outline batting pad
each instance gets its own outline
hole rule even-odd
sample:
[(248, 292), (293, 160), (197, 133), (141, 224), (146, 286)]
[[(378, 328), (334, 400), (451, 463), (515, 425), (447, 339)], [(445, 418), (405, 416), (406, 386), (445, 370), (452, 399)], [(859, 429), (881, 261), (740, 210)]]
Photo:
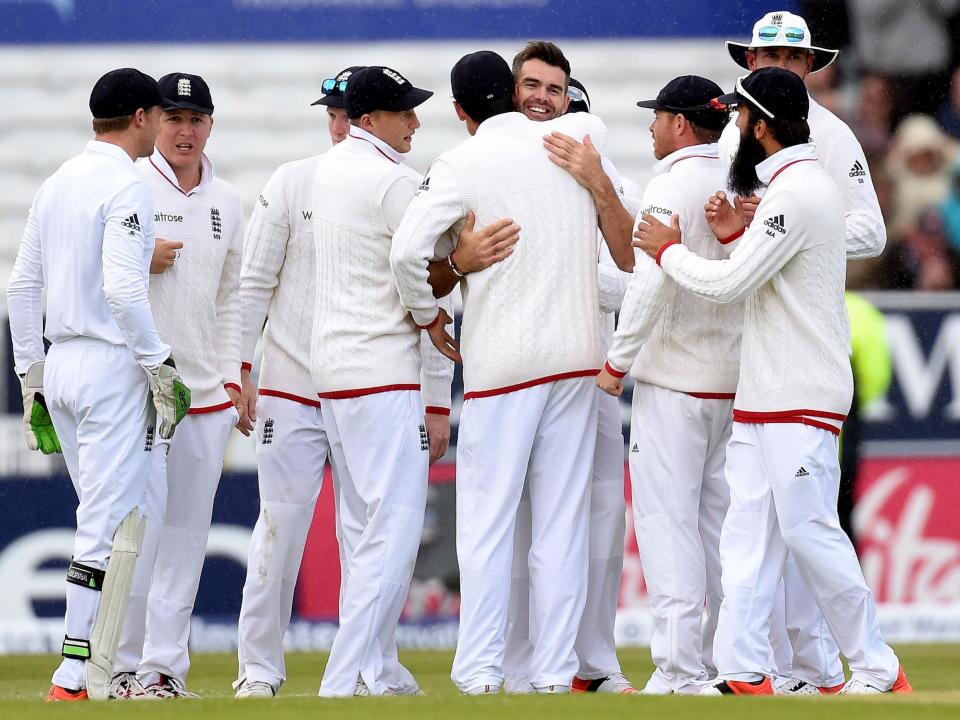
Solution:
[(138, 519), (139, 510), (135, 508), (121, 523), (114, 536), (113, 547), (106, 571), (99, 606), (90, 641), (90, 656), (86, 663), (86, 684), (88, 695), (92, 700), (108, 700), (119, 640), (123, 625), (137, 558), (142, 545), (147, 518)]

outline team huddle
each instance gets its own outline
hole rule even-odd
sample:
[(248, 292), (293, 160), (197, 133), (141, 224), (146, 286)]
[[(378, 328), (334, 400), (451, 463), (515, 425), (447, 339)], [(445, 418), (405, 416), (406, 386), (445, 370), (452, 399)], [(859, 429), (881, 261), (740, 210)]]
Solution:
[[(910, 692), (900, 661), (881, 637), (873, 599), (837, 515), (838, 437), (851, 402), (850, 333), (843, 297), (846, 259), (879, 255), (887, 239), (877, 200), (860, 147), (848, 127), (809, 97), (802, 78), (829, 65), (838, 53), (814, 46), (803, 17), (775, 11), (758, 20), (748, 43), (726, 43), (732, 59), (747, 70), (731, 94), (696, 74), (675, 78), (639, 107), (653, 109), (654, 178), (634, 193), (604, 153), (607, 133), (559, 46), (530, 41), (509, 64), (493, 51), (468, 53), (450, 71), (454, 111), (469, 135), (420, 175), (403, 163), (420, 124), (415, 109), (433, 95), (388, 66), (350, 66), (322, 84), (331, 149), (279, 167), (256, 200), (244, 233), (241, 200), (203, 153), (215, 112), (210, 88), (200, 76), (174, 72), (157, 81), (129, 67), (103, 75), (90, 96), (96, 138), (44, 183), (34, 201), (7, 293), (28, 445), (47, 453), (62, 452), (79, 499), (74, 554), (68, 570), (63, 660), (53, 676), (49, 701), (197, 697), (187, 689), (189, 632), (226, 445), (234, 427), (255, 438), (261, 511), (252, 535), (239, 622), (237, 697), (275, 697), (286, 678), (283, 645), (304, 548), (327, 461), (332, 468), (341, 572), (339, 625), (318, 692), (322, 697), (423, 694), (400, 660), (395, 635), (417, 558), (426, 507), (428, 467), (447, 452), (454, 363), (463, 364), (464, 393), (456, 452), (456, 534), (462, 606), (451, 679), (463, 694), (638, 692), (621, 671), (613, 641), (625, 535), (624, 447), (618, 399), (628, 372), (635, 381), (628, 448), (634, 522), (653, 621), (653, 671), (641, 694), (806, 694)], [(453, 335), (453, 292), (464, 299), (459, 339)]]

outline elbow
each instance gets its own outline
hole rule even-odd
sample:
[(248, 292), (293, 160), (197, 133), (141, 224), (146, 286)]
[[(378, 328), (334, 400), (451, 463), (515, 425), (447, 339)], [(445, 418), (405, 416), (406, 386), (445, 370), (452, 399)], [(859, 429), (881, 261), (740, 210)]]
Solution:
[(614, 258), (616, 264), (619, 269), (624, 272), (631, 273), (633, 272), (635, 265), (635, 256), (631, 248), (628, 252), (623, 253), (622, 257)]

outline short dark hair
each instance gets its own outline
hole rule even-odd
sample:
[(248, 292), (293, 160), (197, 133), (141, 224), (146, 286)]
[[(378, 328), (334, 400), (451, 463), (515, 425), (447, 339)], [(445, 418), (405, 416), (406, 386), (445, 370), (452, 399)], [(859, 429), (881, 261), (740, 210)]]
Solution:
[(784, 147), (789, 147), (810, 142), (810, 129), (807, 120), (796, 120), (781, 118), (771, 118), (750, 103), (747, 104), (751, 126), (761, 119), (765, 121), (775, 139)]
[(722, 134), (722, 129), (706, 128), (688, 119), (691, 130), (698, 141), (703, 144), (713, 144), (718, 142)]
[(571, 74), (571, 66), (561, 50), (555, 43), (548, 41), (529, 41), (519, 53), (513, 58), (512, 69), (515, 79), (519, 79), (519, 72), (523, 64), (529, 60), (540, 60), (545, 63), (563, 70), (568, 82)]
[(473, 121), (479, 125), (488, 119), (494, 116), (515, 111), (512, 97), (504, 97), (492, 101), (478, 109), (472, 109), (462, 108)]
[(101, 134), (124, 131), (130, 126), (133, 120), (133, 115), (122, 116), (109, 118), (94, 118), (92, 121), (93, 131), (97, 134)]

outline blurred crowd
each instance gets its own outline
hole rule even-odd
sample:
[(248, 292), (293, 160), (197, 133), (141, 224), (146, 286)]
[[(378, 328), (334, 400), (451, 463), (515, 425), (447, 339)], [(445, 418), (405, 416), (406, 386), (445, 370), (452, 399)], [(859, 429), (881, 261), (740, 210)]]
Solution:
[(847, 270), (850, 289), (908, 289), (934, 291), (960, 289), (960, 0), (800, 0), (801, 12), (807, 19), (818, 46), (842, 49), (837, 63), (807, 77), (808, 90), (819, 102), (850, 124), (866, 154), (888, 231), (887, 248), (879, 259), (852, 262)]

